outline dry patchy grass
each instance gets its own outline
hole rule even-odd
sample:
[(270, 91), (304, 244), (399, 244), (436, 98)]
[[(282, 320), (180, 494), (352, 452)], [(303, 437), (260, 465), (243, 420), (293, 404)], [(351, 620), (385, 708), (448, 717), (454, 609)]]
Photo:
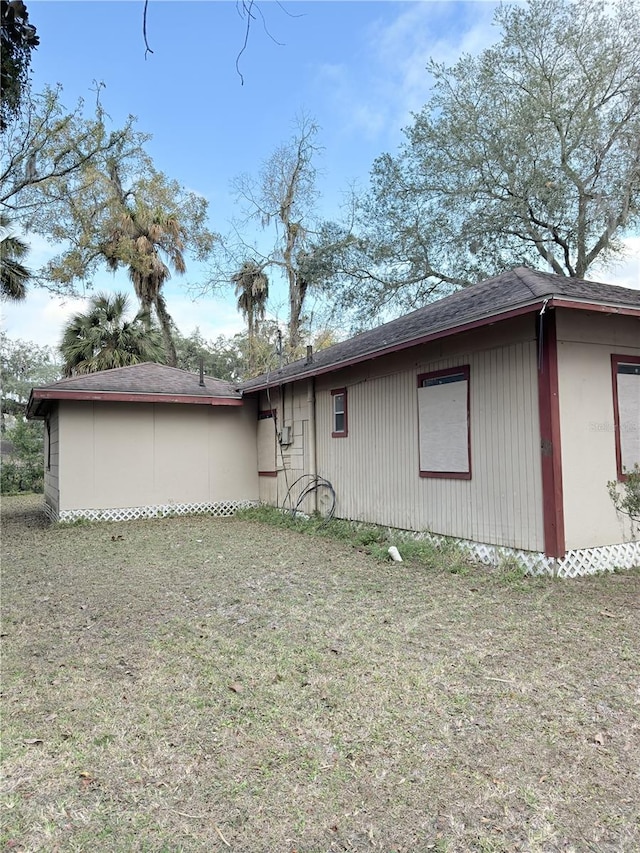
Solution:
[(47, 526), (33, 500), (3, 500), (3, 849), (17, 851), (214, 851), (323, 853), (327, 851), (555, 851), (634, 851), (640, 848), (638, 805), (640, 753), (638, 657), (640, 575), (636, 572), (574, 581), (533, 580), (508, 584), (500, 574), (477, 568), (462, 574), (415, 562), (387, 563), (345, 543), (238, 519), (179, 518), (142, 522)]

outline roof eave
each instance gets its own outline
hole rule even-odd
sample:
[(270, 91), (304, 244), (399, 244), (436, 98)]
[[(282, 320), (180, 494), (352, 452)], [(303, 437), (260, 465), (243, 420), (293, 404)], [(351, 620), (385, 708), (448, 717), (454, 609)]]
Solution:
[(458, 334), (528, 313), (532, 313), (542, 308), (546, 303), (548, 308), (563, 307), (582, 310), (590, 310), (610, 314), (640, 316), (640, 309), (625, 306), (567, 298), (550, 293), (536, 297), (531, 301), (498, 313), (492, 313), (465, 323), (444, 328), (422, 336), (404, 341), (328, 365), (305, 370), (290, 376), (274, 378), (248, 388), (244, 385), (240, 386), (247, 393), (257, 392), (291, 382), (304, 380), (352, 366), (371, 359), (377, 358), (447, 337)]
[(640, 317), (640, 308), (635, 308), (630, 306), (580, 299), (574, 299), (570, 297), (562, 296), (553, 296), (549, 298), (549, 304), (555, 308), (569, 308), (581, 310), (588, 310), (613, 315), (620, 315)]
[(64, 400), (70, 400), (90, 402), (116, 402), (159, 403), (222, 406), (243, 406), (243, 401), (241, 397), (232, 397), (221, 395), (196, 395), (130, 392), (98, 391), (33, 388), (26, 411), (27, 418), (35, 418), (44, 417), (48, 408), (46, 404)]
[(542, 307), (547, 298), (550, 302), (550, 297), (540, 297), (530, 302), (497, 314), (493, 313), (469, 322), (444, 328), (424, 335), (396, 343), (341, 361), (322, 366), (287, 377), (277, 377), (272, 381), (268, 381), (252, 387), (241, 386), (246, 393), (251, 393), (275, 387), (282, 384), (295, 381), (300, 381), (352, 366), (359, 363), (391, 354), (436, 340), (475, 329), (517, 316), (528, 313), (532, 313)]

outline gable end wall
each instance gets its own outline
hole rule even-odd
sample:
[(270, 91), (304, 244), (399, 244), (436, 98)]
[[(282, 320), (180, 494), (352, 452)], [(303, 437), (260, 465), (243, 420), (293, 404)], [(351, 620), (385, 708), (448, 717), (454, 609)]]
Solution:
[[(607, 482), (617, 478), (616, 462), (611, 354), (640, 356), (640, 320), (630, 317), (556, 309), (560, 420), (562, 447), (562, 472), (564, 499), (565, 536), (567, 550), (627, 542), (634, 536), (627, 518), (616, 513), (607, 490)], [(640, 430), (640, 412), (637, 425)]]
[(140, 403), (118, 403), (63, 401), (60, 405), (60, 452), (63, 464), (60, 470), (60, 512), (70, 511), (215, 503), (255, 501), (258, 497), (257, 459), (255, 439), (256, 404), (249, 399), (243, 407), (219, 407)]

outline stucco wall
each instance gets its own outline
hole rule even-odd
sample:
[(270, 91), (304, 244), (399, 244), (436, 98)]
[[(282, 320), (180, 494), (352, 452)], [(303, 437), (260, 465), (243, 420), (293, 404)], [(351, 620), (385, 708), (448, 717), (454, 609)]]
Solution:
[[(537, 385), (537, 363), (533, 316), (498, 324), (487, 330), (461, 335), (316, 378), (315, 392), (318, 474), (330, 480), (336, 490), (336, 515), (411, 530), (423, 530), (490, 543), (537, 551), (543, 550), (542, 493)], [(419, 472), (417, 376), (423, 373), (469, 363), (472, 477), (468, 480), (420, 478)], [(289, 483), (308, 468), (308, 451), (303, 438), (308, 427), (309, 411), (307, 382), (286, 387), (284, 405), (278, 396), (271, 393), (271, 406), (278, 405), (280, 425), (293, 424), (294, 446), (283, 449)], [(332, 438), (331, 389), (347, 388), (348, 437)], [(286, 483), (281, 459), (277, 497), (281, 504)], [(267, 501), (273, 494), (273, 484), (265, 484), (260, 497)]]
[(225, 501), (258, 500), (258, 486), (255, 432), (256, 415), (255, 404), (249, 400), (241, 407), (213, 407), (202, 405), (142, 404), (62, 401), (60, 405), (60, 510), (97, 509)]
[(624, 316), (570, 311), (557, 309), (559, 392), (566, 549), (581, 548), (618, 543), (630, 538), (631, 530), (627, 521), (615, 512), (606, 487), (607, 482), (616, 479), (616, 465), (611, 354), (640, 355), (640, 320)]

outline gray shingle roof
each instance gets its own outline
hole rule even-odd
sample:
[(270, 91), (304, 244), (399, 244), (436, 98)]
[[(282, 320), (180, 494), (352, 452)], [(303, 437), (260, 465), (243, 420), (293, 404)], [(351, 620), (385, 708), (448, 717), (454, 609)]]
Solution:
[(198, 374), (154, 363), (142, 364), (108, 370), (61, 380), (32, 390), (26, 412), (28, 417), (43, 417), (55, 401), (60, 399), (95, 400), (109, 400), (143, 402), (198, 403), (206, 405), (242, 405), (242, 393), (231, 383), (218, 379), (204, 376), (204, 386), (200, 385)]
[(498, 320), (500, 315), (531, 306), (532, 311), (546, 299), (569, 300), (578, 303), (591, 303), (595, 306), (611, 306), (612, 310), (634, 309), (640, 312), (640, 291), (530, 270), (523, 266), (466, 288), (399, 318), (315, 353), (311, 365), (303, 359), (242, 383), (243, 391), (251, 391), (315, 375), (413, 345), (431, 337), (447, 334), (454, 334), (456, 330), (471, 324)]
[(66, 391), (106, 392), (140, 394), (152, 394), (176, 396), (219, 397), (240, 398), (240, 394), (232, 383), (206, 376), (204, 378), (204, 387), (199, 384), (199, 374), (154, 363), (149, 362), (140, 364), (93, 373), (61, 380), (42, 387), (42, 389)]
[(314, 354), (311, 365), (303, 359), (245, 382), (239, 388), (232, 383), (206, 376), (202, 387), (199, 383), (199, 374), (153, 363), (146, 363), (60, 380), (32, 391), (27, 413), (40, 417), (50, 401), (77, 393), (79, 399), (91, 399), (93, 395), (108, 394), (154, 397), (159, 399), (192, 398), (191, 402), (220, 400), (224, 404), (240, 404), (243, 393), (319, 374), (417, 344), (430, 338), (452, 334), (470, 325), (493, 322), (516, 310), (535, 310), (547, 299), (573, 302), (585, 306), (611, 307), (611, 311), (630, 310), (640, 312), (640, 291), (534, 271), (521, 267), (464, 289), (406, 315)]

